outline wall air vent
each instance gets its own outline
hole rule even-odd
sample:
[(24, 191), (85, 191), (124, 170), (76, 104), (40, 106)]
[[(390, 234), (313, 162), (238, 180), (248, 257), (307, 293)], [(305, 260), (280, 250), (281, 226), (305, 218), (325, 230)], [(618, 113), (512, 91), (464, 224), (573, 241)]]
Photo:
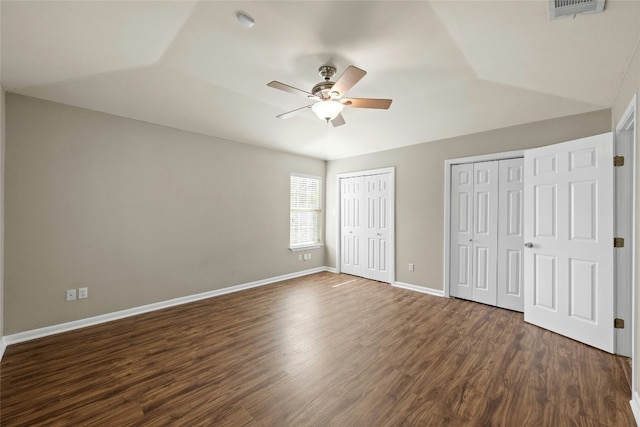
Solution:
[(577, 15), (589, 13), (598, 13), (603, 11), (604, 9), (605, 0), (549, 0), (549, 16), (550, 20), (553, 20), (565, 17), (574, 17)]

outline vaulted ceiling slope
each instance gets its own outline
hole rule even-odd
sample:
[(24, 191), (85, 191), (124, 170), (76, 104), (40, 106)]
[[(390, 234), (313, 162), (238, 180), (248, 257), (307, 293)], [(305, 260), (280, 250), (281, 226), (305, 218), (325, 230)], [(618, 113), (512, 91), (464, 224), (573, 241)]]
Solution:
[[(548, 1), (446, 1), (253, 1), (1, 1), (2, 81), (7, 91), (222, 138), (325, 159), (336, 159), (498, 128), (611, 107), (640, 36), (640, 1), (607, 0), (605, 12), (552, 21), (548, 20)], [(276, 115), (307, 105), (308, 100), (265, 86), (274, 79), (309, 91), (319, 81), (318, 66), (326, 64), (336, 65), (339, 74), (350, 64), (369, 72), (349, 93), (350, 97), (393, 98), (390, 110), (345, 109), (346, 126), (329, 127), (309, 111), (288, 119), (276, 119)], [(253, 28), (242, 27), (235, 18), (239, 10), (256, 20)]]

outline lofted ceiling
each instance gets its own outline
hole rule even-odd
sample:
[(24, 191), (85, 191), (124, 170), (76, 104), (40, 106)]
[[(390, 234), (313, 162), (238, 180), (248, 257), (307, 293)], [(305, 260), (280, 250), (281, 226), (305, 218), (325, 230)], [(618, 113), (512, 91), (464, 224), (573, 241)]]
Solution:
[[(640, 1), (607, 0), (605, 12), (552, 21), (548, 20), (548, 0), (476, 1), (250, 1), (5, 1), (1, 2), (1, 82), (7, 91), (222, 138), (328, 160), (352, 156), (535, 121), (610, 108), (640, 37)], [(306, 99), (265, 86), (273, 79), (308, 91), (321, 80), (316, 70), (325, 63), (337, 66), (339, 76), (349, 64), (369, 72), (349, 93), (349, 97), (392, 98), (390, 110), (344, 109), (345, 126), (332, 128), (309, 111), (288, 119), (277, 119), (276, 115), (310, 104)], [(235, 20), (239, 10), (255, 19), (255, 26), (247, 29)]]

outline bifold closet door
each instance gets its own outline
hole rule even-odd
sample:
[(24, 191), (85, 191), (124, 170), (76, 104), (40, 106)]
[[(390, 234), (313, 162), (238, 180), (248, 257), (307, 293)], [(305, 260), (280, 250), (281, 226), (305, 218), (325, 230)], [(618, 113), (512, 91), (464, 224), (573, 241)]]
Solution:
[(364, 217), (361, 221), (363, 226), (362, 231), (363, 241), (365, 245), (364, 252), (366, 254), (365, 277), (372, 279), (389, 283), (391, 280), (389, 266), (389, 215), (390, 203), (389, 196), (390, 174), (377, 174), (364, 176), (364, 191), (363, 198), (365, 202), (363, 211)]
[(451, 246), (450, 262), (451, 268), (450, 281), (450, 292), (453, 296), (493, 305), (497, 305), (497, 236), (498, 214), (498, 183), (499, 161), (492, 161), (470, 164), (453, 165), (451, 173), (451, 228), (450, 232)]
[(473, 195), (474, 233), (472, 241), (473, 257), (472, 278), (473, 300), (487, 304), (497, 305), (497, 253), (498, 233), (497, 229), (498, 223), (498, 183), (499, 161), (474, 163), (474, 186)]
[(523, 204), (524, 198), (523, 194), (524, 188), (524, 158), (516, 158), (515, 159), (501, 160), (499, 167), (499, 191), (498, 240), (498, 290), (497, 305), (500, 307), (522, 312), (524, 311), (524, 287), (523, 283), (524, 277), (523, 269), (524, 257), (524, 225)]
[(461, 164), (452, 166), (451, 172), (450, 241), (450, 294), (455, 297), (473, 300), (473, 291), (471, 285), (472, 279), (473, 215), (473, 164)]
[(390, 198), (391, 175), (387, 173), (360, 176), (340, 179), (341, 221), (341, 272), (389, 283), (392, 281), (390, 268), (393, 261), (390, 257), (391, 249), (389, 239), (390, 229), (393, 225), (390, 220), (390, 210), (393, 202)]
[(361, 208), (363, 197), (363, 177), (353, 177), (340, 179), (341, 225), (341, 272), (361, 276), (363, 275), (363, 268), (361, 260)]

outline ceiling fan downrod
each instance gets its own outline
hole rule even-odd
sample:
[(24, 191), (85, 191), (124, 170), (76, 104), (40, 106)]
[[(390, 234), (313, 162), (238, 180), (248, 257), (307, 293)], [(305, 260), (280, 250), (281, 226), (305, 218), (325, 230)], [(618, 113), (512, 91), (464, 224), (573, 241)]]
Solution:
[(321, 66), (318, 70), (319, 75), (326, 81), (330, 81), (335, 75), (337, 71), (335, 67), (328, 65), (323, 65), (325, 66)]

